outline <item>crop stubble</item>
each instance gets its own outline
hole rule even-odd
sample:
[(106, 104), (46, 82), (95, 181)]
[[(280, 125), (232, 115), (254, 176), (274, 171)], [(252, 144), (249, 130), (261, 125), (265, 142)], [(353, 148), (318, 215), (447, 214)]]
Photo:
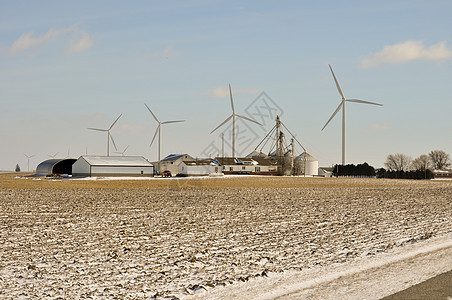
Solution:
[(258, 178), (249, 177), (237, 178), (130, 181), (76, 181), (70, 180), (55, 182), (42, 180), (16, 179), (2, 175), (0, 194), (0, 222), (2, 246), (0, 250), (0, 295), (8, 297), (93, 297), (97, 296), (118, 297), (178, 297), (213, 287), (285, 270), (297, 270), (352, 260), (357, 257), (369, 256), (399, 246), (451, 233), (451, 206), (452, 184), (447, 182), (358, 179)]

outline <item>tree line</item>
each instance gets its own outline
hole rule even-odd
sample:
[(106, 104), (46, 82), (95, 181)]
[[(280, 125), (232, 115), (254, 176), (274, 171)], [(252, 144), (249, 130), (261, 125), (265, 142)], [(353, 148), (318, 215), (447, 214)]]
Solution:
[(377, 171), (377, 177), (382, 178), (393, 178), (416, 179), (432, 179), (434, 176), (433, 171), (438, 170), (444, 170), (451, 166), (451, 160), (449, 154), (442, 150), (432, 150), (428, 154), (423, 154), (414, 159), (405, 154), (399, 153), (388, 155), (384, 164), (385, 168)]
[(400, 153), (392, 154), (388, 155), (384, 164), (385, 168), (383, 168), (376, 170), (373, 167), (366, 163), (356, 165), (352, 164), (344, 165), (334, 165), (332, 175), (336, 177), (368, 177), (387, 178), (410, 179), (430, 179), (434, 178), (433, 170), (444, 170), (452, 165), (452, 164), (449, 154), (441, 150), (432, 150), (428, 155), (424, 154), (414, 159), (407, 155)]
[(334, 165), (332, 175), (336, 177), (346, 176), (347, 177), (375, 177), (376, 173), (374, 167), (373, 167), (369, 165), (365, 162), (366, 163), (356, 165), (352, 164), (344, 165)]

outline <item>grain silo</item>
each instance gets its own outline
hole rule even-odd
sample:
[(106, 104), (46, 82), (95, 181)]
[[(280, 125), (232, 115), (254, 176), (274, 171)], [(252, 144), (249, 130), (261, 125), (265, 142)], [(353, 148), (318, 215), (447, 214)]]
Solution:
[(295, 172), (297, 175), (314, 176), (318, 176), (318, 160), (313, 156), (305, 151), (300, 155), (295, 158)]

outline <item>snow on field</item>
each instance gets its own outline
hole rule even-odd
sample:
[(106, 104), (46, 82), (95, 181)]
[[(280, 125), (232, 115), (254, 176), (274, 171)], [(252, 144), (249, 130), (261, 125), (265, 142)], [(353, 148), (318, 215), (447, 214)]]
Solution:
[(452, 235), (408, 245), (390, 250), (385, 253), (380, 253), (370, 257), (361, 257), (346, 263), (333, 264), (325, 267), (315, 267), (301, 271), (287, 271), (280, 273), (269, 273), (265, 278), (261, 277), (251, 279), (247, 282), (237, 282), (228, 286), (205, 290), (194, 295), (185, 297), (188, 299), (287, 299), (380, 299), (448, 271), (452, 270)]
[[(324, 180), (314, 188), (224, 188), (148, 189), (146, 184), (133, 189), (121, 188), (90, 189), (70, 184), (55, 188), (0, 188), (0, 297), (13, 298), (189, 298), (193, 297), (222, 298), (221, 290), (228, 289), (228, 297), (241, 290), (236, 299), (249, 299), (243, 291), (256, 287), (258, 293), (251, 298), (271, 299), (279, 296), (289, 300), (293, 294), (302, 298), (312, 292), (327, 296), (346, 287), (346, 293), (354, 288), (349, 284), (339, 285), (333, 290), (320, 288), (340, 282), (367, 282), (370, 277), (381, 277), (368, 272), (417, 258), (431, 252), (437, 253), (436, 260), (429, 256), (424, 259), (434, 267), (450, 265), (439, 252), (449, 249), (452, 230), (451, 182), (405, 182), (393, 185), (392, 181), (372, 181), (363, 189), (363, 181), (343, 179), (335, 182), (334, 187), (321, 187), (334, 181)], [(408, 252), (423, 245), (435, 244), (444, 245), (417, 253)], [(305, 289), (306, 281), (314, 278), (319, 281)], [(284, 183), (273, 178), (272, 184)]]

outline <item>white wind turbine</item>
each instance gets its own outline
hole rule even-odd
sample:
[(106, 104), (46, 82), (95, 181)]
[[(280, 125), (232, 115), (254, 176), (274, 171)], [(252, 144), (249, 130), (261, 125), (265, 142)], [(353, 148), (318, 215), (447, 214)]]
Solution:
[(160, 161), (161, 157), (161, 152), (162, 146), (161, 142), (162, 138), (161, 133), (161, 129), (162, 125), (167, 124), (174, 123), (185, 122), (185, 120), (166, 121), (160, 122), (159, 120), (147, 105), (146, 103), (145, 105), (146, 107), (149, 111), (158, 124), (158, 126), (156, 130), (152, 140), (150, 144), (150, 148), (151, 147), (158, 133), (159, 138), (158, 143), (158, 161)]
[(114, 153), (121, 154), (123, 157), (126, 151), (129, 147), (129, 145), (121, 152), (116, 152)]
[(232, 118), (233, 125), (232, 128), (232, 157), (236, 157), (235, 149), (236, 139), (236, 117), (238, 117), (248, 121), (250, 121), (262, 126), (262, 124), (254, 120), (244, 116), (236, 113), (235, 110), (232, 94), (231, 85), (229, 84), (230, 99), (232, 111), (232, 114), (224, 121), (213, 130), (210, 132), (212, 133), (226, 123)]
[(58, 152), (57, 151), (54, 155), (50, 155), (48, 154), (47, 156), (53, 159), (60, 153)]
[(122, 115), (121, 113), (118, 118), (114, 121), (108, 129), (89, 128), (87, 129), (93, 130), (105, 132), (107, 132), (107, 156), (109, 156), (110, 152), (110, 138), (112, 142), (116, 150), (117, 150), (113, 137), (110, 132), (110, 131)]
[(330, 64), (329, 63), (329, 67), (333, 76), (338, 91), (342, 98), (342, 101), (329, 119), (323, 127), (322, 130), (325, 128), (338, 112), (342, 107), (342, 165), (345, 165), (345, 151), (346, 129), (345, 112), (346, 102), (351, 102), (376, 105), (381, 106), (383, 105), (381, 104), (367, 101), (355, 99), (346, 99), (341, 89)]
[(34, 157), (36, 155), (30, 155), (24, 154), (27, 158), (28, 164), (27, 162), (28, 166), (28, 173), (30, 171), (29, 166), (30, 158)]

